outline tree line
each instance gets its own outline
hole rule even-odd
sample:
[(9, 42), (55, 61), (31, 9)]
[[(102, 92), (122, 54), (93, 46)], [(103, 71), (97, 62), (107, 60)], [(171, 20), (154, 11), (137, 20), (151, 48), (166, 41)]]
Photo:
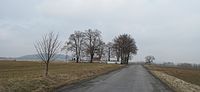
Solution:
[[(68, 40), (63, 48), (63, 50), (71, 51), (75, 53), (76, 61), (77, 63), (81, 61), (81, 59), (84, 55), (88, 55), (90, 58), (89, 62), (92, 63), (94, 59), (99, 61), (103, 58), (101, 57), (107, 55), (108, 57), (108, 59), (106, 60), (110, 61), (111, 56), (115, 56), (117, 59), (117, 61), (119, 61), (121, 57), (121, 64), (128, 64), (129, 59), (131, 54), (136, 54), (137, 52), (137, 47), (134, 38), (127, 34), (123, 34), (115, 37), (112, 42), (105, 43), (102, 39), (101, 32), (102, 31), (89, 29), (83, 32), (81, 31), (76, 31), (72, 34), (70, 36)], [(94, 57), (95, 56), (97, 57)]]
[(200, 64), (184, 63), (180, 63), (174, 64), (174, 62), (165, 62), (161, 64), (157, 64), (164, 67), (173, 67), (180, 68), (191, 69), (195, 69), (199, 70), (200, 68)]
[[(117, 58), (116, 62), (121, 60), (121, 64), (128, 64), (131, 55), (137, 54), (137, 48), (136, 43), (133, 37), (130, 36), (132, 35), (126, 34), (122, 34), (118, 36), (115, 37), (112, 42), (105, 43), (102, 38), (102, 32), (96, 29), (87, 29), (89, 30), (81, 31), (74, 31), (74, 33), (70, 35), (65, 44), (61, 49), (63, 51), (70, 51), (74, 53), (74, 55), (75, 53), (76, 63), (79, 63), (82, 59), (84, 57), (89, 57), (89, 62), (92, 63), (93, 63), (94, 60), (98, 60), (98, 61), (102, 60), (102, 56), (108, 55), (108, 59), (106, 60), (110, 61), (111, 56)], [(55, 60), (56, 58), (56, 54), (60, 51), (61, 43), (58, 39), (59, 35), (54, 33), (55, 32), (51, 32), (44, 35), (41, 40), (38, 40), (34, 45), (39, 57), (45, 64), (45, 74), (47, 77), (48, 73), (48, 67), (50, 62)]]

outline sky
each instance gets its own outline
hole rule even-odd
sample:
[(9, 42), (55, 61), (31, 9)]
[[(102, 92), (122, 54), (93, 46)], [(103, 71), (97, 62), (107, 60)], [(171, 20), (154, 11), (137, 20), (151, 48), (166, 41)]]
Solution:
[(200, 63), (200, 42), (199, 44), (200, 36), (200, 0), (0, 0), (0, 56), (5, 57), (17, 57), (29, 54), (33, 54), (36, 53), (34, 46), (34, 44), (37, 40), (41, 39), (42, 35), (51, 31), (58, 32), (60, 35), (60, 41), (65, 42), (68, 38), (70, 34), (77, 30), (83, 31), (87, 29), (97, 29), (101, 31), (103, 39), (106, 42), (112, 41), (115, 36), (126, 33), (131, 35), (135, 39), (138, 49), (138, 54), (133, 57), (133, 61), (143, 61), (145, 56), (151, 55), (155, 56), (157, 62), (171, 62), (180, 63), (184, 62), (195, 63)]

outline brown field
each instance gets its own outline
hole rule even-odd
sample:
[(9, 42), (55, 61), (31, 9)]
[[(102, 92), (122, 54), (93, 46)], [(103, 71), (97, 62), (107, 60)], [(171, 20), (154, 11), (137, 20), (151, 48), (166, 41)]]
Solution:
[(151, 70), (156, 71), (160, 71), (172, 76), (176, 77), (190, 83), (195, 84), (200, 86), (200, 70), (190, 69), (177, 68), (173, 67), (164, 67), (153, 65), (148, 65), (147, 68), (149, 68)]
[(45, 92), (52, 91), (57, 87), (77, 82), (81, 80), (88, 79), (89, 79), (96, 76), (122, 67), (122, 65), (110, 64), (89, 63), (65, 63), (63, 62), (51, 63), (49, 67), (49, 77), (44, 79), (43, 74), (43, 67), (42, 63), (38, 62), (24, 62), (20, 61), (16, 62), (10, 61), (0, 61), (0, 92)]

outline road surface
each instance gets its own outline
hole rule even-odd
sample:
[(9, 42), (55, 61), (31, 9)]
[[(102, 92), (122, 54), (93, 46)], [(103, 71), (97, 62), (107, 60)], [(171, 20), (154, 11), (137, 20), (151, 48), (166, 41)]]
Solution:
[(87, 82), (86, 82), (76, 85), (69, 87), (64, 87), (56, 91), (59, 92), (172, 92), (172, 91), (157, 79), (150, 74), (143, 66), (139, 65), (131, 65), (125, 68), (111, 73), (103, 76), (101, 76)]

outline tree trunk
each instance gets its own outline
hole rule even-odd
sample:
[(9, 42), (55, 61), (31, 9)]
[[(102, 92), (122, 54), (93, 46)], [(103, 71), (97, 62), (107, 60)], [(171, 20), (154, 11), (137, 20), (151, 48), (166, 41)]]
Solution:
[(78, 53), (79, 57), (79, 61), (81, 62), (81, 45), (79, 48), (79, 55)]
[(120, 57), (121, 56), (117, 55), (117, 61), (119, 61)]
[(76, 59), (76, 63), (80, 62), (79, 61), (79, 56), (77, 56)]
[(120, 52), (121, 58), (121, 64), (124, 64), (123, 57), (123, 53), (121, 48)]
[(49, 76), (48, 75), (48, 71), (49, 63), (47, 61), (45, 69), (45, 77)]
[(122, 54), (121, 57), (121, 64), (124, 64), (124, 58)]
[(108, 59), (109, 62), (110, 60), (110, 49), (109, 47)]
[(91, 54), (90, 63), (93, 63), (93, 58), (94, 54)]
[(130, 52), (127, 57), (127, 65), (129, 62)]

